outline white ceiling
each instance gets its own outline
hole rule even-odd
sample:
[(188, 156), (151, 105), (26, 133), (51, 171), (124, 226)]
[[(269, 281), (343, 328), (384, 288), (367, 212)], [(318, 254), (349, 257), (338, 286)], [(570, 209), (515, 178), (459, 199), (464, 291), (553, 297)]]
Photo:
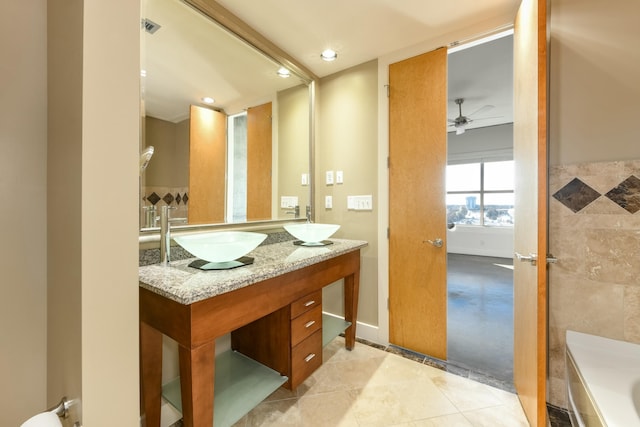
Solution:
[[(414, 45), (499, 16), (514, 16), (521, 0), (326, 0), (313, 2), (301, 0), (216, 0), (319, 76), (322, 77)], [(145, 0), (145, 17), (164, 26), (155, 34), (145, 38), (143, 63), (147, 69), (147, 76), (144, 80), (145, 102), (147, 114), (170, 120), (185, 116), (188, 105), (206, 94), (215, 97), (219, 108), (236, 110), (251, 98), (260, 98), (263, 77), (281, 89), (300, 82), (275, 77), (274, 64), (245, 59), (242, 65), (229, 68), (232, 61), (222, 58), (228, 53), (238, 60), (241, 47), (234, 41), (218, 42), (204, 38), (205, 26), (211, 26), (202, 19), (186, 22), (186, 15), (194, 15), (195, 11), (178, 8), (178, 0)], [(449, 86), (450, 118), (456, 118), (458, 111), (453, 99), (464, 97), (463, 114), (468, 115), (485, 105), (495, 105), (493, 109), (482, 116), (500, 117), (496, 120), (477, 120), (472, 125), (484, 126), (512, 121), (512, 75), (511, 38), (450, 54), (449, 60)], [(331, 62), (321, 61), (319, 54), (324, 48), (332, 48), (338, 52), (338, 60)], [(215, 59), (212, 63), (189, 59), (191, 52)], [(178, 107), (167, 107), (169, 98), (181, 97)], [(175, 19), (183, 20), (182, 30), (176, 28), (177, 33), (171, 34)], [(184, 25), (191, 29), (193, 39), (184, 39)], [(161, 53), (168, 45), (174, 52), (169, 58)], [(150, 111), (169, 109), (156, 115)]]

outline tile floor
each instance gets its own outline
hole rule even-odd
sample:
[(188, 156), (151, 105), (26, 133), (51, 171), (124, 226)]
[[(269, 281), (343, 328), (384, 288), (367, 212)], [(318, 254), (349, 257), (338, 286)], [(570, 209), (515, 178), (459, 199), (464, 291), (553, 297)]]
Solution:
[(344, 350), (344, 338), (338, 337), (324, 349), (322, 366), (294, 392), (281, 388), (234, 425), (234, 427), (272, 426), (321, 427), (353, 426), (462, 427), (479, 426), (496, 427), (503, 426), (508, 427), (529, 426), (516, 396), (509, 392), (464, 378), (388, 351), (358, 342), (353, 351)]

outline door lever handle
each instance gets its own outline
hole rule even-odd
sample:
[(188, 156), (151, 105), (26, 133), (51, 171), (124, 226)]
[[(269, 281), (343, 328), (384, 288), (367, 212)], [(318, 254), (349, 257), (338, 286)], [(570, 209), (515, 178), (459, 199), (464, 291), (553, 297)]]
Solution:
[(425, 243), (429, 243), (434, 246), (439, 248), (442, 247), (444, 242), (443, 241), (441, 238), (437, 238), (433, 240), (426, 240), (422, 242)]
[(537, 264), (537, 254), (533, 254), (531, 253), (527, 256), (528, 255), (523, 255), (517, 252), (516, 251), (515, 255), (517, 259), (518, 260), (522, 262), (530, 262), (532, 266), (538, 265)]
[[(528, 256), (520, 254), (521, 253), (516, 252), (515, 255), (518, 260), (522, 262), (530, 262), (533, 266), (537, 265), (537, 255), (535, 254), (529, 254)], [(554, 264), (558, 262), (558, 259), (551, 254), (548, 254), (545, 259), (546, 264)]]

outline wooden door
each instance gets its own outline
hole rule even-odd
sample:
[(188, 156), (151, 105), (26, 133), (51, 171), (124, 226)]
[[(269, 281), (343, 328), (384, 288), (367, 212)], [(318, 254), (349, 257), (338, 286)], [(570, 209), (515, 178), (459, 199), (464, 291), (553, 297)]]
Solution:
[(390, 201), (389, 224), (389, 313), (390, 343), (441, 359), (446, 359), (446, 297), (446, 218), (445, 191), (447, 100), (446, 76), (447, 52), (445, 47), (437, 50), (390, 65), (389, 70), (389, 148), (390, 158), (389, 183)]
[[(547, 44), (546, 33), (547, 13), (546, 0), (523, 0), (516, 18), (514, 38), (514, 155), (516, 167), (514, 249), (524, 259), (514, 261), (514, 381), (517, 392), (530, 424), (534, 426), (546, 426), (547, 294), (547, 137)], [(527, 261), (530, 254), (539, 256), (540, 262)]]
[(267, 220), (272, 218), (272, 207), (271, 203), (272, 189), (272, 103), (265, 104), (249, 108), (247, 112), (247, 220), (251, 221), (260, 220)]
[(188, 224), (217, 223), (224, 222), (225, 204), (226, 150), (226, 114), (206, 108), (192, 105), (190, 109), (189, 195), (188, 208)]

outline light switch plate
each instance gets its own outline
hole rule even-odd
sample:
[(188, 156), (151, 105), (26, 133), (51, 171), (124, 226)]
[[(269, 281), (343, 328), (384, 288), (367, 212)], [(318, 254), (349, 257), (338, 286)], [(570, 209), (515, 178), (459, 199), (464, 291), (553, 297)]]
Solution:
[(369, 211), (373, 210), (373, 206), (372, 195), (360, 195), (356, 196), (347, 196), (347, 206), (348, 210), (365, 211)]
[(333, 171), (326, 171), (326, 185), (333, 185), (334, 183), (334, 175)]
[(336, 184), (343, 184), (343, 171), (336, 171)]
[(307, 173), (303, 173), (301, 176), (301, 185), (305, 186), (309, 184), (309, 175)]
[(329, 196), (325, 196), (325, 208), (328, 209), (332, 209), (332, 196), (328, 195)]
[(282, 196), (281, 199), (281, 203), (280, 207), (285, 209), (289, 208), (293, 208), (298, 205), (298, 197), (296, 196)]

